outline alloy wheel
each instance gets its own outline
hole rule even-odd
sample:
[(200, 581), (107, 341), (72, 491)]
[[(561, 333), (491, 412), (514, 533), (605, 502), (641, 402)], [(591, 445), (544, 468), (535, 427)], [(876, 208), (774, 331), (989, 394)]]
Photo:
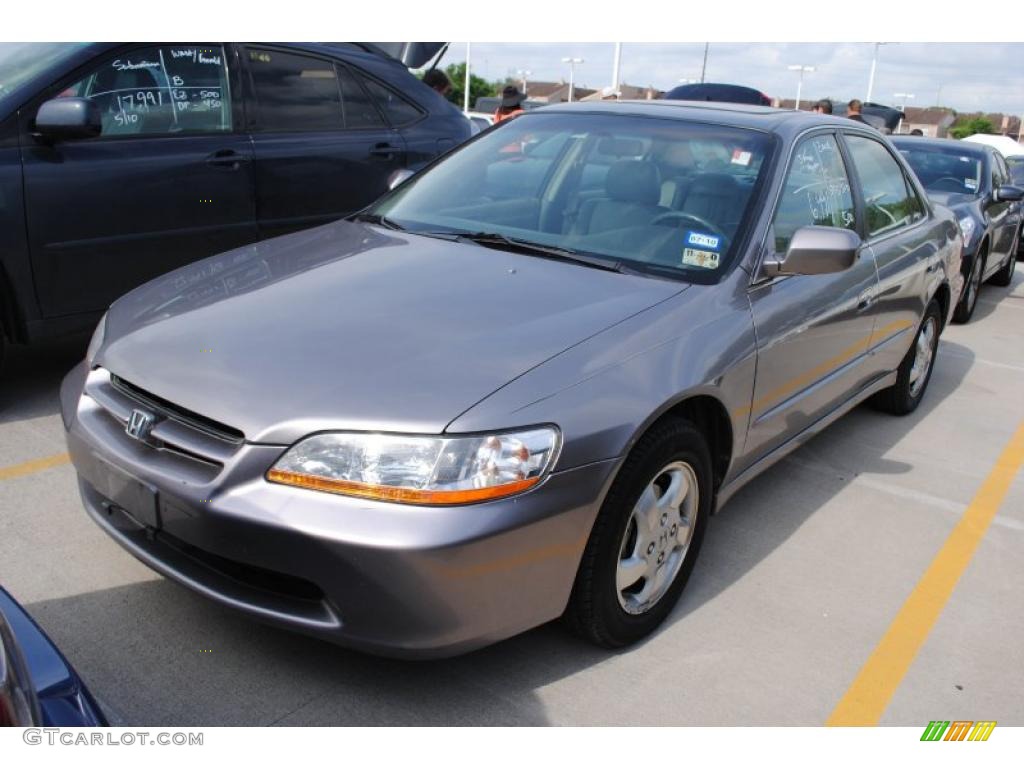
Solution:
[(924, 386), (928, 378), (928, 373), (931, 367), (934, 355), (936, 339), (938, 331), (938, 324), (935, 317), (929, 316), (917, 337), (915, 357), (909, 376), (911, 396), (916, 398)]
[(645, 488), (634, 506), (621, 543), (616, 576), (616, 592), (620, 605), (627, 613), (635, 615), (646, 613), (660, 600), (672, 585), (684, 561), (692, 539), (699, 506), (699, 489), (696, 474), (688, 462), (676, 461), (664, 466)]

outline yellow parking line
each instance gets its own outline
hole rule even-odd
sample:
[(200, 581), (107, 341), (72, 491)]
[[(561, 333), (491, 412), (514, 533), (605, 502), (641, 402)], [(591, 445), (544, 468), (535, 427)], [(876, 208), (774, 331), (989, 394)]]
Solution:
[(66, 453), (61, 453), (53, 456), (37, 459), (6, 467), (0, 467), (0, 480), (5, 480), (23, 476), (47, 469), (53, 467), (62, 465), (69, 462), (71, 457)]
[(1022, 423), (999, 457), (994, 467), (938, 553), (826, 722), (830, 726), (871, 726), (877, 724), (952, 593), (1002, 502), (1014, 478), (1024, 463), (1024, 423)]

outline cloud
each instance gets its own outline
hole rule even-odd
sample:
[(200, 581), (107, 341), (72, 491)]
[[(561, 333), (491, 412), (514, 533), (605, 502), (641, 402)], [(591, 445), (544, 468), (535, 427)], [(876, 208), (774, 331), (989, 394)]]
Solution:
[[(891, 43), (880, 46), (872, 100), (896, 104), (895, 93), (912, 93), (916, 97), (906, 103), (913, 106), (933, 106), (938, 101), (961, 112), (980, 111), (1024, 113), (1024, 68), (1016, 63), (1024, 61), (1024, 43)], [(804, 75), (803, 99), (866, 97), (874, 43), (710, 43), (705, 78), (710, 82), (729, 82), (753, 86), (773, 97), (792, 98), (796, 96), (797, 74), (786, 69), (791, 63), (816, 67), (815, 72)], [(472, 43), (473, 70), (489, 79), (503, 79), (521, 69), (530, 70), (532, 80), (568, 80), (569, 68), (560, 59), (568, 56), (585, 58), (585, 63), (576, 66), (576, 81), (582, 86), (598, 88), (611, 83), (614, 43), (568, 43)], [(682, 78), (700, 78), (704, 43), (624, 43), (620, 76), (624, 83), (670, 89)], [(464, 61), (465, 43), (453, 43), (444, 62)]]

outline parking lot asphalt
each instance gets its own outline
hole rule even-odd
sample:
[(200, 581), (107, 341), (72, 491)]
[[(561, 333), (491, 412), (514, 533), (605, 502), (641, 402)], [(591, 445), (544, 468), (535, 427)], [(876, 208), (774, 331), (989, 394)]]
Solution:
[[(85, 340), (12, 352), (0, 384), (0, 582), (32, 613), (81, 673), (115, 725), (509, 725), (524, 724), (819, 725), (856, 714), (886, 725), (922, 726), (935, 719), (995, 720), (1001, 725), (1024, 725), (1024, 475), (1010, 443), (1024, 419), (1024, 269), (1009, 289), (985, 287), (972, 323), (946, 329), (926, 399), (916, 413), (900, 419), (860, 407), (746, 487), (711, 522), (701, 555), (684, 596), (663, 628), (644, 644), (615, 654), (579, 642), (554, 623), (462, 658), (421, 663), (379, 659), (254, 623), (152, 573), (93, 526), (80, 506), (72, 468), (66, 461), (57, 397), (60, 378), (82, 355)], [(877, 698), (873, 716), (863, 691)]]

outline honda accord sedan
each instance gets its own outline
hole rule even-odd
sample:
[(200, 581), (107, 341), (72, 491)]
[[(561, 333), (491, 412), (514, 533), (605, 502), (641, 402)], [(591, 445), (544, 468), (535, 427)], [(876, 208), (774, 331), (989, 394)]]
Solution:
[(604, 647), (626, 646), (652, 632), (674, 607), (693, 568), (711, 514), (745, 483), (868, 397), (895, 415), (914, 411), (926, 393), (939, 338), (962, 288), (960, 231), (951, 212), (930, 202), (899, 154), (874, 130), (847, 120), (756, 106), (619, 102), (557, 106), (520, 115), (435, 162), (350, 219), (230, 251), (160, 277), (117, 300), (97, 328), (85, 360), (62, 383), (63, 420), (86, 511), (124, 549), (165, 576), (256, 619), (373, 652), (407, 656), (453, 655), (502, 639), (561, 616), (580, 635)]

